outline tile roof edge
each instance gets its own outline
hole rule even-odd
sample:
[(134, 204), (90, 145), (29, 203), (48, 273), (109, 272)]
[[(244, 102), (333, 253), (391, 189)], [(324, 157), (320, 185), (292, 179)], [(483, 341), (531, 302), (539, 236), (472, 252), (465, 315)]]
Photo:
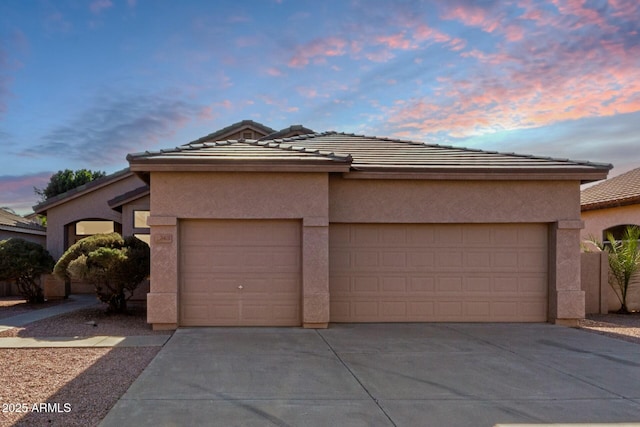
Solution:
[(72, 189), (48, 199), (45, 201), (35, 205), (32, 207), (35, 213), (39, 214), (54, 206), (64, 203), (68, 200), (71, 200), (81, 195), (95, 190), (111, 183), (116, 182), (129, 176), (135, 174), (127, 167), (111, 174), (88, 183)]
[(46, 236), (46, 227), (44, 227), (40, 229), (25, 227), (12, 226), (1, 224), (0, 225), (0, 230), (10, 231), (15, 232), (21, 232), (26, 234), (30, 234), (41, 235)]
[(631, 205), (636, 204), (640, 204), (640, 195), (635, 195), (630, 197), (604, 200), (600, 201), (592, 202), (581, 203), (581, 211), (586, 211), (595, 210), (618, 207)]

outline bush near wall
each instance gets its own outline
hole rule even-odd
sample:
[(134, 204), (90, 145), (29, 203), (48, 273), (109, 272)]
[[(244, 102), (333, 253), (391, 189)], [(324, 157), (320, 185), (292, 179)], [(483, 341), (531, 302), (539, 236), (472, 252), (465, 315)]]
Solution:
[(58, 261), (54, 269), (54, 274), (64, 280), (82, 280), (92, 284), (100, 300), (109, 305), (109, 311), (118, 312), (123, 312), (127, 310), (127, 302), (131, 297), (138, 286), (149, 276), (150, 266), (150, 249), (146, 243), (132, 236), (123, 238), (117, 233), (110, 233), (91, 236), (77, 242), (66, 251)]
[(10, 281), (16, 284), (19, 293), (31, 303), (40, 303), (45, 301), (44, 292), (41, 283), (41, 275), (50, 273), (54, 265), (54, 260), (48, 252), (42, 245), (24, 240), (19, 238), (11, 238), (6, 240), (0, 241), (0, 281)]

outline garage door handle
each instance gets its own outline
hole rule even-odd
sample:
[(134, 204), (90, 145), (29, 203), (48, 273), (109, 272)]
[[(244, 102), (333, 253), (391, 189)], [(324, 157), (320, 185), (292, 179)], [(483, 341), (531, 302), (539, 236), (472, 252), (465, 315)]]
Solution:
[(240, 285), (239, 284), (238, 289), (243, 289), (243, 287), (244, 286)]

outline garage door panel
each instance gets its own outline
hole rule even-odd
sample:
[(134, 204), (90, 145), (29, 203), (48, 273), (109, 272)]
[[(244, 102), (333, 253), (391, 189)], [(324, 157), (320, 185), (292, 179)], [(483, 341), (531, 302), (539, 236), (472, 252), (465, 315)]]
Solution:
[(181, 276), (180, 293), (180, 324), (186, 326), (210, 326), (251, 325), (292, 326), (300, 324), (300, 284), (301, 280), (300, 225), (299, 221), (283, 220), (188, 220), (181, 222), (180, 257)]
[[(462, 224), (458, 225), (412, 224), (330, 224), (330, 272), (331, 320), (335, 322), (434, 321), (545, 321), (547, 308), (547, 227), (543, 224)], [(427, 238), (421, 242), (418, 236)]]

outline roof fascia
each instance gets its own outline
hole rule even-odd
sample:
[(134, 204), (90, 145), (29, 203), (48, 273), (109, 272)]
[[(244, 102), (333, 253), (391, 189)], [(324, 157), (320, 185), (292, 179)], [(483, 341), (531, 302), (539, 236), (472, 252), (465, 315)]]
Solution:
[(252, 162), (244, 160), (236, 161), (224, 160), (217, 162), (195, 162), (191, 161), (187, 162), (139, 162), (131, 163), (130, 167), (131, 171), (139, 174), (149, 172), (348, 172), (351, 164), (344, 162), (273, 162)]
[(347, 179), (393, 179), (442, 180), (556, 180), (579, 180), (582, 184), (606, 178), (608, 171), (596, 170), (592, 171), (578, 170), (516, 170), (497, 171), (493, 169), (471, 169), (447, 168), (423, 170), (410, 170), (397, 168), (393, 170), (362, 170), (352, 171), (342, 176)]
[(601, 202), (589, 203), (581, 205), (581, 211), (586, 211), (603, 209), (619, 207), (632, 205), (636, 204), (640, 204), (640, 196), (635, 196), (627, 198), (605, 201)]
[(26, 228), (17, 227), (13, 226), (0, 225), (0, 230), (23, 233), (24, 234), (29, 234), (46, 236), (46, 230), (38, 230)]
[(46, 214), (46, 210), (68, 202), (82, 196), (127, 178), (134, 174), (128, 169), (124, 174), (122, 171), (114, 173), (111, 177), (103, 177), (104, 181), (98, 182), (98, 180), (89, 182), (84, 189), (77, 191), (74, 189), (68, 191), (69, 194), (61, 198), (50, 201), (46, 201), (33, 207), (35, 214)]

